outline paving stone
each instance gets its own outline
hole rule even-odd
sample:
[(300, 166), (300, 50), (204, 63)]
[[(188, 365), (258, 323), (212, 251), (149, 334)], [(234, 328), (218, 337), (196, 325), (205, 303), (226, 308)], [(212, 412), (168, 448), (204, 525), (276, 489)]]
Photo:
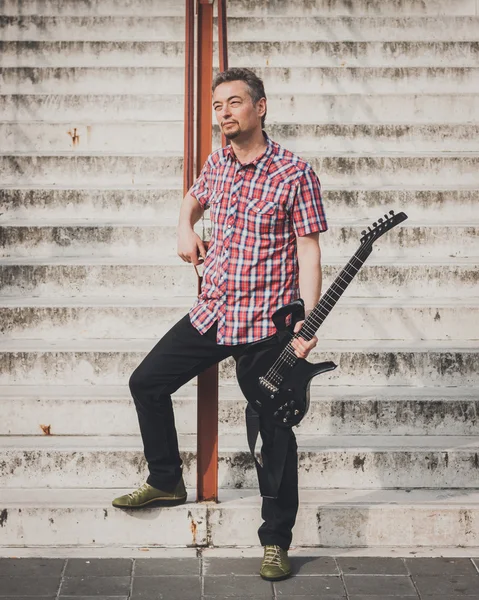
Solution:
[(446, 558), (442, 557), (434, 558), (419, 558), (409, 558), (405, 559), (405, 563), (411, 574), (418, 575), (445, 575), (449, 574), (460, 575), (465, 575), (478, 573), (470, 558)]
[(286, 580), (275, 583), (274, 585), (278, 598), (282, 596), (288, 598), (293, 594), (309, 596), (318, 596), (319, 593), (323, 599), (323, 595), (330, 595), (339, 598), (345, 597), (346, 593), (344, 586), (339, 576), (312, 576), (308, 577), (292, 577)]
[(133, 580), (133, 587), (131, 600), (199, 600), (201, 596), (201, 584), (200, 577), (188, 576), (161, 576), (155, 577), (151, 576), (143, 577), (139, 577), (135, 576)]
[(222, 558), (206, 558), (204, 562), (204, 575), (258, 575), (262, 560), (260, 557), (254, 558), (245, 557), (236, 559)]
[(456, 598), (466, 598), (470, 599), (470, 596), (479, 597), (479, 573), (471, 575), (454, 575), (442, 576), (436, 575), (435, 577), (419, 575), (412, 576), (422, 598), (436, 598), (439, 593), (446, 596), (452, 600)]
[[(8, 598), (12, 600), (57, 600), (57, 595), (53, 596), (16, 596), (16, 595), (12, 597), (8, 597)], [(5, 600), (7, 597), (4, 596), (0, 593), (0, 599)], [(118, 597), (115, 597), (115, 600), (124, 600)], [(80, 599), (76, 598), (76, 600), (82, 600)], [(99, 600), (97, 597), (95, 600)]]
[(131, 577), (66, 577), (62, 583), (60, 594), (64, 596), (109, 596), (121, 596), (128, 595), (130, 589), (131, 581)]
[[(207, 596), (201, 596), (202, 600), (224, 600), (225, 596), (221, 595), (219, 596), (217, 595), (213, 596), (209, 595)], [(251, 600), (252, 596), (229, 596), (235, 600)], [(273, 595), (269, 596), (265, 596), (264, 598), (270, 598), (273, 600)], [(296, 596), (292, 597), (295, 599), (297, 598)], [(304, 597), (298, 597), (299, 598), (306, 598)], [(307, 598), (311, 598), (309, 595)], [(326, 599), (324, 600), (328, 600), (330, 599)]]
[(47, 595), (56, 595), (60, 584), (60, 577), (31, 577), (23, 576), (21, 577), (2, 577), (0, 591), (0, 598), (22, 595), (35, 597)]
[[(383, 596), (379, 595), (350, 595), (348, 600), (382, 600)], [(392, 600), (418, 600), (419, 596), (417, 594), (413, 596), (388, 596)], [(435, 599), (438, 600), (440, 599)]]
[(200, 575), (200, 563), (199, 559), (193, 558), (178, 558), (174, 559), (137, 559), (135, 562), (135, 577), (140, 576), (191, 576)]
[[(321, 594), (319, 597), (316, 592), (311, 595), (294, 595), (290, 594), (283, 597), (289, 600), (346, 600), (346, 596), (334, 594), (335, 595), (325, 594)], [(276, 598), (280, 598), (279, 594)]]
[(293, 573), (298, 576), (317, 575), (338, 575), (339, 573), (338, 567), (333, 557), (297, 557), (293, 556), (290, 557)]
[(366, 557), (339, 557), (336, 559), (340, 569), (345, 574), (362, 574), (366, 575), (370, 574), (383, 575), (387, 574), (390, 575), (407, 575), (408, 571), (402, 559), (398, 558)]
[[(129, 600), (129, 596), (78, 596), (64, 595), (60, 595), (57, 600)], [(15, 596), (15, 598), (11, 600), (18, 600)]]
[(130, 559), (114, 558), (104, 559), (74, 558), (68, 560), (65, 572), (65, 577), (85, 576), (89, 577), (98, 576), (108, 577), (119, 576), (131, 576), (133, 561)]
[(232, 597), (244, 596), (249, 598), (253, 597), (258, 598), (270, 598), (273, 592), (271, 583), (263, 580), (257, 576), (235, 576), (227, 577), (219, 575), (213, 576), (205, 576), (204, 581), (204, 594), (207, 595), (219, 596), (223, 598)]
[(345, 584), (349, 595), (358, 595), (397, 596), (408, 596), (416, 597), (417, 594), (410, 578), (406, 576), (388, 575), (344, 575)]
[(65, 563), (65, 559), (31, 558), (0, 558), (0, 578), (20, 576), (35, 577), (50, 576), (52, 577), (61, 575)]

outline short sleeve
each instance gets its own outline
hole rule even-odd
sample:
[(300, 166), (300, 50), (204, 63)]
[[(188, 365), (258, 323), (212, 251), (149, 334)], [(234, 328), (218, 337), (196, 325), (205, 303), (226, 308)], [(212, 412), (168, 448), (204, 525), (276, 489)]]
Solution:
[(292, 220), (295, 233), (298, 238), (318, 231), (323, 232), (328, 229), (321, 194), (320, 180), (309, 165), (300, 177), (292, 209)]
[(203, 208), (208, 208), (208, 204), (210, 197), (210, 190), (208, 186), (208, 181), (209, 177), (210, 169), (209, 159), (207, 159), (204, 165), (200, 174), (190, 189), (189, 192), (192, 196), (196, 198)]

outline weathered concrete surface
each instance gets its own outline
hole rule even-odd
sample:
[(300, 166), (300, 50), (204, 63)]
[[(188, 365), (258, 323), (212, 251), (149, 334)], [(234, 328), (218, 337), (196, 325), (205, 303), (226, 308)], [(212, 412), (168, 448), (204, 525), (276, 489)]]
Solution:
[[(315, 94), (313, 103), (311, 95), (297, 90), (292, 90), (286, 94), (268, 94), (268, 114), (266, 130), (270, 131), (270, 124), (283, 123), (289, 124), (336, 123), (346, 127), (348, 123), (363, 123), (372, 127), (381, 123), (390, 124), (392, 119), (396, 123), (411, 126), (419, 124), (445, 125), (449, 123), (476, 123), (479, 119), (479, 97), (473, 94), (461, 94), (461, 103), (455, 94), (389, 94), (385, 95), (368, 93), (360, 94), (339, 93), (334, 95)], [(182, 121), (184, 113), (183, 95), (179, 94), (132, 94), (127, 92), (118, 95), (98, 94), (16, 94), (0, 96), (0, 115), (3, 121), (18, 123), (40, 121), (66, 123), (70, 126), (107, 124), (112, 121), (126, 126), (132, 120), (140, 129), (145, 121), (151, 122), (166, 121)], [(90, 110), (94, 101), (95, 111)]]
[[(276, 141), (297, 154), (314, 153), (374, 153), (382, 152), (411, 153), (424, 152), (435, 153), (442, 150), (449, 152), (479, 152), (479, 124), (459, 124), (401, 125), (381, 124), (377, 125), (363, 124), (272, 124), (267, 126), (268, 134)], [(68, 152), (76, 153), (93, 152), (127, 153), (142, 152), (148, 147), (152, 152), (160, 152), (167, 148), (172, 152), (183, 153), (183, 122), (159, 121), (140, 123), (105, 123), (84, 124), (75, 119), (72, 123), (0, 123), (0, 144), (4, 152), (18, 153), (27, 152), (33, 148), (43, 153)], [(216, 149), (221, 145), (218, 127), (215, 127), (213, 145)]]
[[(251, 16), (251, 12), (235, 16), (229, 9), (228, 28), (229, 42), (250, 41), (310, 41), (315, 42), (319, 40), (331, 42), (346, 41), (428, 42), (461, 41), (477, 41), (479, 36), (477, 32), (478, 13), (453, 16), (447, 14), (398, 16), (373, 15), (343, 16), (325, 16), (324, 12), (314, 16), (299, 15), (277, 16), (272, 23), (269, 16)], [(134, 19), (117, 13), (113, 15), (62, 16), (58, 7), (49, 17), (39, 14), (20, 16), (8, 15), (0, 18), (0, 29), (3, 41), (90, 41), (109, 42), (132, 41), (155, 41), (184, 42), (184, 12), (179, 16), (135, 15)], [(422, 2), (423, 6), (430, 4)]]
[[(259, 5), (253, 0), (229, 0), (229, 13), (234, 16), (250, 14), (254, 11), (258, 14), (265, 14), (269, 16), (297, 14), (332, 14), (344, 15), (385, 14), (389, 16), (399, 14), (417, 14), (472, 15), (476, 14), (476, 0), (457, 0), (453, 3), (443, 0), (430, 0), (426, 3), (420, 0), (401, 0), (391, 3), (385, 3), (378, 0), (357, 0), (354, 4), (347, 0), (301, 0), (297, 2), (290, 0), (276, 0), (265, 5)], [(173, 0), (162, 0), (161, 4), (153, 0), (142, 0), (140, 4), (125, 0), (91, 0), (87, 3), (74, 0), (67, 0), (59, 4), (51, 0), (5, 0), (2, 12), (7, 15), (56, 15), (60, 14), (71, 15), (105, 15), (118, 14), (131, 16), (183, 15), (183, 7)]]
[[(386, 545), (386, 540), (391, 540), (395, 547), (411, 545), (418, 546), (432, 545), (437, 548), (449, 544), (474, 545), (478, 542), (476, 526), (479, 516), (476, 506), (478, 493), (458, 490), (447, 492), (435, 491), (398, 491), (326, 490), (317, 492), (304, 490), (301, 494), (300, 507), (293, 540), (294, 545), (354, 547), (360, 546), (379, 547)], [(238, 492), (224, 493), (225, 500), (210, 509), (208, 519), (211, 536), (217, 546), (226, 545), (231, 536), (247, 538), (250, 545), (255, 544), (254, 537), (261, 522), (259, 516), (247, 509), (259, 506), (259, 498), (252, 496), (237, 499)]]
[[(479, 441), (476, 436), (373, 436), (318, 436), (300, 435), (298, 439), (298, 469), (301, 488), (320, 489), (338, 488), (359, 489), (398, 488), (467, 488), (476, 489), (479, 470)], [(0, 463), (0, 475), (5, 488), (68, 488), (137, 487), (143, 483), (148, 473), (140, 436), (82, 437), (56, 436), (16, 437), (10, 436), (1, 441), (3, 459)], [(219, 438), (218, 480), (220, 487), (235, 489), (257, 487), (256, 471), (244, 436), (229, 435)], [(196, 480), (196, 435), (179, 436), (179, 445), (183, 463), (183, 475), (187, 486), (194, 487)]]
[[(350, 94), (365, 94), (374, 89), (378, 94), (401, 93), (451, 94), (460, 87), (462, 93), (475, 93), (479, 79), (479, 68), (440, 67), (370, 68), (351, 68), (347, 67), (329, 68), (300, 67), (288, 68), (267, 67), (254, 70), (262, 78), (269, 94), (287, 94), (296, 89), (312, 94), (330, 94), (343, 93), (346, 88)], [(184, 85), (183, 70), (178, 67), (112, 67), (107, 69), (95, 68), (59, 68), (11, 67), (0, 69), (0, 83), (4, 94), (69, 94), (73, 93), (120, 94), (130, 93), (133, 88), (140, 94), (157, 94), (159, 89), (167, 89), (169, 94), (181, 94)]]
[[(165, 258), (160, 265), (153, 256), (151, 261), (108, 259), (79, 259), (73, 258), (13, 261), (4, 259), (0, 265), (0, 291), (3, 297), (12, 297), (29, 295), (45, 298), (60, 298), (103, 297), (107, 293), (111, 299), (126, 297), (138, 299), (164, 297), (167, 292), (173, 295), (194, 295), (197, 289), (197, 278), (193, 268), (177, 259), (167, 264)], [(396, 258), (376, 260), (369, 258), (343, 296), (370, 297), (385, 296), (399, 298), (421, 297), (466, 298), (477, 298), (477, 285), (479, 278), (476, 259), (449, 259), (417, 262), (400, 260)], [(323, 266), (324, 290), (333, 282), (351, 256), (340, 258), (325, 258)]]
[[(0, 339), (46, 339), (50, 340), (91, 339), (147, 339), (158, 340), (181, 318), (188, 312), (194, 301), (192, 297), (178, 297), (173, 300), (167, 297), (137, 305), (135, 299), (112, 302), (99, 302), (86, 298), (81, 301), (44, 301), (35, 298), (0, 300)], [(426, 298), (397, 300), (387, 298), (370, 300), (345, 297), (330, 313), (318, 333), (320, 340), (358, 339), (365, 340), (389, 339), (410, 340), (479, 340), (479, 304), (476, 300), (448, 299), (436, 298), (433, 307)]]
[[(354, 387), (328, 386), (318, 377), (311, 386), (311, 405), (307, 415), (296, 430), (296, 434), (369, 436), (434, 435), (451, 436), (476, 435), (479, 419), (479, 396), (475, 388), (457, 387), (446, 388), (422, 387)], [(2, 416), (2, 433), (6, 435), (40, 435), (71, 436), (138, 435), (139, 430), (134, 403), (127, 386), (67, 386), (54, 385), (20, 386), (0, 387), (0, 408)], [(245, 435), (245, 400), (237, 385), (220, 386), (219, 419), (220, 435)], [(196, 430), (197, 388), (188, 384), (173, 395), (176, 428), (180, 434), (194, 434)]]
[[(128, 189), (93, 189), (71, 188), (58, 189), (52, 186), (43, 188), (20, 188), (9, 186), (0, 190), (0, 211), (3, 222), (9, 219), (25, 221), (37, 220), (39, 224), (57, 219), (68, 220), (72, 225), (81, 220), (99, 223), (110, 223), (114, 221), (129, 221), (133, 213), (137, 219), (152, 224), (160, 224), (168, 220), (177, 219), (182, 196), (179, 188), (166, 189), (159, 187)], [(477, 220), (477, 204), (479, 200), (479, 188), (463, 189), (427, 189), (403, 187), (398, 188), (374, 189), (323, 188), (323, 200), (328, 217), (333, 214), (335, 220), (350, 219), (364, 219), (373, 220), (393, 207), (397, 210), (413, 211), (415, 219), (426, 220), (434, 224), (454, 222), (460, 216), (462, 222)]]
[[(275, 41), (229, 42), (228, 50), (230, 63), (252, 68), (264, 67), (389, 67), (393, 62), (396, 67), (477, 67), (479, 51), (479, 42), (464, 41), (424, 42), (375, 42)], [(185, 58), (183, 41), (106, 42), (74, 41), (44, 42), (0, 41), (0, 67), (159, 67), (163, 66), (183, 67)], [(214, 45), (214, 64), (219, 67), (218, 46)]]
[[(192, 496), (184, 507), (126, 512), (111, 507), (111, 500), (129, 489), (103, 490), (4, 489), (2, 497), (2, 547), (39, 546), (47, 552), (47, 546), (83, 546), (93, 549), (107, 544), (111, 546), (201, 546), (207, 544), (220, 548), (231, 545), (232, 538), (241, 546), (258, 546), (257, 530), (260, 524), (260, 498), (257, 491), (219, 489), (220, 504), (192, 504)], [(471, 547), (478, 545), (479, 497), (473, 490), (453, 490), (446, 492), (434, 490), (301, 490), (300, 507), (293, 539), (294, 547), (311, 546), (352, 549), (359, 547), (375, 548), (375, 554), (386, 548), (388, 539), (396, 548), (397, 555), (408, 545), (419, 551), (426, 546), (438, 548), (462, 546)], [(177, 542), (170, 537), (172, 531)]]
[[(53, 256), (59, 257), (89, 258), (93, 256), (113, 257), (131, 260), (149, 260), (155, 253), (152, 248), (161, 246), (163, 255), (175, 259), (177, 255), (177, 221), (166, 220), (160, 225), (130, 222), (126, 225), (122, 223), (100, 224), (90, 221), (80, 222), (76, 225), (61, 222), (42, 225), (4, 221), (0, 230), (0, 258), (26, 259), (34, 255), (38, 259)], [(479, 227), (474, 223), (453, 223), (441, 226), (423, 223), (415, 223), (408, 220), (399, 227), (394, 228), (375, 243), (374, 252), (378, 259), (389, 258), (416, 260), (426, 258), (435, 259), (441, 256), (462, 258), (479, 256)], [(325, 251), (325, 256), (345, 256), (345, 263), (359, 249), (362, 232), (374, 224), (371, 219), (355, 219), (352, 223), (339, 226), (332, 221), (327, 232), (321, 234), (321, 244)], [(203, 233), (208, 240), (211, 236), (211, 224), (206, 218), (204, 223), (198, 223), (195, 228), (200, 237)], [(281, 208), (272, 219), (271, 230), (280, 220), (288, 218)], [(238, 243), (234, 236), (233, 244)]]
[[(322, 384), (379, 386), (390, 385), (413, 386), (460, 386), (473, 387), (478, 385), (479, 371), (479, 352), (476, 342), (443, 342), (438, 346), (436, 342), (368, 341), (348, 341), (326, 341), (312, 351), (308, 358), (313, 362), (332, 360), (339, 368), (322, 376)], [(48, 340), (9, 340), (0, 342), (0, 385), (13, 385), (50, 384), (54, 382), (61, 385), (87, 384), (126, 385), (130, 375), (151, 349), (152, 340), (99, 340), (52, 341)], [(220, 377), (226, 384), (236, 380), (235, 364), (233, 358), (224, 360), (220, 365)]]
[[(158, 186), (160, 182), (166, 187), (173, 184), (176, 188), (180, 183), (183, 161), (177, 154), (164, 153), (123, 155), (81, 154), (74, 155), (57, 153), (52, 155), (0, 155), (0, 168), (3, 173), (3, 182), (8, 185), (35, 185), (78, 186), (88, 178), (91, 186), (108, 186), (153, 185)], [(419, 186), (434, 182), (435, 187), (447, 186), (454, 180), (456, 186), (479, 187), (479, 153), (459, 153), (448, 155), (420, 153), (406, 156), (400, 154), (378, 155), (360, 155), (344, 153), (336, 156), (317, 153), (312, 155), (303, 154), (302, 158), (309, 162), (325, 186), (397, 186), (406, 180), (410, 186)]]

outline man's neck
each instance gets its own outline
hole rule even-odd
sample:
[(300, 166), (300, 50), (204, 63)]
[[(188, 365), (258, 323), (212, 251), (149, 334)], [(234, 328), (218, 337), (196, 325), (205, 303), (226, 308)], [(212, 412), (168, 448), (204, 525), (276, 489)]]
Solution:
[(267, 147), (267, 143), (261, 129), (246, 140), (235, 139), (230, 142), (237, 158), (242, 164), (248, 164), (263, 153)]

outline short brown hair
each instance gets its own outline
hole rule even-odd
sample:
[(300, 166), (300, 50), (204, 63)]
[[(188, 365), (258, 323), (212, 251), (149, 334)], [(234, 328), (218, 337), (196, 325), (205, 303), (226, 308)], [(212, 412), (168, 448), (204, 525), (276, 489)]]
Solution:
[[(237, 81), (243, 81), (247, 84), (252, 101), (254, 106), (262, 98), (266, 98), (263, 81), (250, 69), (242, 68), (230, 68), (217, 74), (213, 82), (212, 89), (213, 93), (219, 85), (226, 82)], [(264, 128), (266, 117), (266, 112), (262, 117), (261, 124)]]

